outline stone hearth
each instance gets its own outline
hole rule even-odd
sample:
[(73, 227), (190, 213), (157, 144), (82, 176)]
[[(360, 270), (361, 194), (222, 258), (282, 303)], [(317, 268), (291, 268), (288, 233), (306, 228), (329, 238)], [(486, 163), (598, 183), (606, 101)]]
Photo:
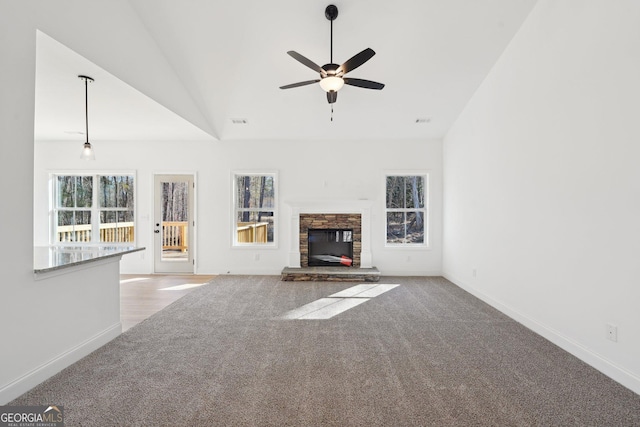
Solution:
[(355, 268), (333, 267), (319, 267), (291, 268), (287, 267), (282, 270), (281, 276), (281, 280), (286, 281), (330, 281), (363, 282), (378, 282), (380, 278), (380, 273), (378, 269), (374, 268)]

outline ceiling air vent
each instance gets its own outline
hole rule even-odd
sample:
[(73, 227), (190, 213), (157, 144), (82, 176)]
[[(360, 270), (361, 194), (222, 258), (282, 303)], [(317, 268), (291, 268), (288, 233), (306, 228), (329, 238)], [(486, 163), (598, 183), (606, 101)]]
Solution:
[(243, 118), (232, 118), (231, 121), (233, 124), (238, 125), (244, 125), (248, 124), (248, 120)]

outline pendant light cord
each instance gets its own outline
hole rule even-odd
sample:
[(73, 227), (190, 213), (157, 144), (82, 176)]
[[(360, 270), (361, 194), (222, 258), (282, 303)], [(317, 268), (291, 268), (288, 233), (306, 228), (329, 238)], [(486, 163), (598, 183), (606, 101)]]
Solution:
[(88, 76), (84, 75), (78, 75), (79, 78), (85, 81), (85, 116), (86, 138), (86, 143), (89, 143), (88, 130), (88, 83), (94, 81), (94, 79)]
[(85, 78), (85, 111), (86, 139), (86, 143), (89, 143), (88, 132), (88, 80), (89, 79)]
[(95, 160), (95, 155), (89, 141), (88, 110), (88, 83), (94, 81), (94, 79), (85, 75), (78, 75), (78, 79), (79, 78), (85, 81), (85, 133), (86, 137), (83, 149), (80, 158), (84, 160)]

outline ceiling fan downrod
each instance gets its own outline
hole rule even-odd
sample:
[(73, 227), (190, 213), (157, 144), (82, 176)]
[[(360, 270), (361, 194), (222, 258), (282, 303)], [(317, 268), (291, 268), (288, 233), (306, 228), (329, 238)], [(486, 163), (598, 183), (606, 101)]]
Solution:
[(328, 5), (325, 10), (325, 16), (330, 22), (330, 63), (333, 63), (333, 21), (337, 18), (338, 14), (338, 8), (334, 5)]
[[(333, 64), (333, 21), (337, 18), (338, 14), (338, 8), (334, 5), (328, 5), (325, 10), (325, 16), (330, 22), (330, 63)], [(333, 122), (333, 114), (334, 112), (333, 103), (330, 103), (331, 109), (330, 121)]]

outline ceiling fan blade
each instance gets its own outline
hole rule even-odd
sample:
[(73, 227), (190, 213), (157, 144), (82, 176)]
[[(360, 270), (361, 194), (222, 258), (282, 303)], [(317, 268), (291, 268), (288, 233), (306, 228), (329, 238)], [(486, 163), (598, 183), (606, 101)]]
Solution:
[(323, 75), (326, 75), (326, 71), (312, 61), (298, 53), (294, 51), (288, 51), (287, 53), (292, 57), (304, 65), (319, 73)]
[(385, 85), (381, 83), (368, 80), (353, 78), (343, 78), (345, 84), (359, 87), (363, 88), (380, 90), (384, 88)]
[(288, 89), (303, 86), (312, 84), (316, 83), (320, 81), (320, 79), (314, 79), (316, 80), (312, 80), (295, 83), (279, 87), (281, 88), (279, 89)]
[(327, 92), (327, 99), (329, 104), (335, 103), (337, 100), (337, 92), (335, 91), (329, 91), (331, 92)]
[(349, 59), (339, 67), (336, 73), (341, 73), (345, 74), (364, 64), (368, 60), (375, 55), (375, 51), (369, 48), (367, 48)]

